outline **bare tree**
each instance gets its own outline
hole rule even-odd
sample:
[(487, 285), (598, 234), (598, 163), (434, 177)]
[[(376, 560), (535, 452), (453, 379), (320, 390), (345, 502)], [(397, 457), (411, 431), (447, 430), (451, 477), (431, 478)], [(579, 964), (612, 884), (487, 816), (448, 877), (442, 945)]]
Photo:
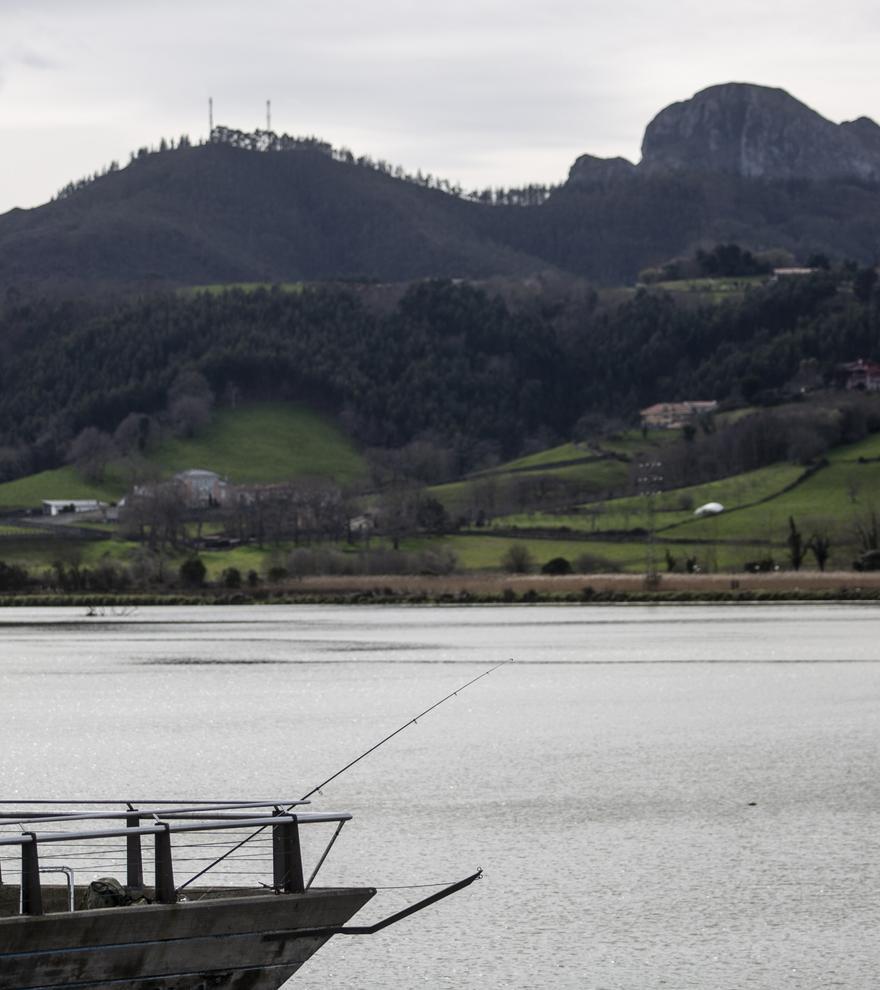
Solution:
[(192, 369), (180, 372), (168, 392), (168, 415), (174, 430), (179, 436), (192, 437), (206, 427), (210, 421), (212, 407), (214, 403), (214, 396), (209, 384), (202, 374)]
[(86, 427), (76, 436), (69, 449), (67, 459), (83, 477), (92, 482), (98, 483), (103, 481), (107, 466), (116, 454), (116, 449), (109, 435), (95, 427)]

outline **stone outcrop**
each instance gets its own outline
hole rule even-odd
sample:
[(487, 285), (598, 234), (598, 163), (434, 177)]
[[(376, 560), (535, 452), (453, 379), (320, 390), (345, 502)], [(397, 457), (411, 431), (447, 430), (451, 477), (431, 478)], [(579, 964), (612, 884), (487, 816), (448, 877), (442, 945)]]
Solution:
[(569, 171), (568, 182), (573, 185), (584, 187), (595, 187), (604, 189), (633, 177), (637, 174), (636, 166), (628, 160), (621, 157), (605, 159), (586, 154), (579, 157), (574, 163)]
[(782, 90), (737, 82), (707, 88), (688, 100), (672, 104), (660, 112), (646, 128), (639, 171), (680, 170), (723, 173), (746, 178), (778, 179), (854, 179), (880, 182), (880, 127), (867, 117), (838, 126)]

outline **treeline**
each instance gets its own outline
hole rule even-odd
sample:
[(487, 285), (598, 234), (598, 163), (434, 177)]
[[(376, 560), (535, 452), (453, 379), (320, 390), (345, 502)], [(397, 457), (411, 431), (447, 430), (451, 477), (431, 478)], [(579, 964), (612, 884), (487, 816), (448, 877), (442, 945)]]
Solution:
[[(314, 136), (294, 136), (263, 130), (248, 132), (216, 125), (211, 133), (210, 141), (243, 150), (261, 152), (313, 151), (326, 156), (335, 161), (377, 171), (390, 177), (465, 200), (493, 206), (537, 206), (543, 204), (559, 186), (536, 183), (521, 187), (494, 187), (467, 190), (459, 184), (421, 170), (412, 173), (383, 159), (375, 159), (368, 155), (356, 155), (346, 147), (337, 147)], [(181, 135), (177, 140), (162, 138), (156, 147), (144, 146), (129, 154), (129, 164), (136, 163), (151, 155), (192, 147), (192, 143), (188, 135)], [(119, 162), (113, 161), (110, 165), (85, 177), (67, 184), (59, 190), (54, 199), (65, 199), (110, 173), (119, 171)]]
[(150, 415), (167, 408), (182, 370), (201, 373), (215, 397), (274, 398), (302, 401), (340, 417), (346, 429), (366, 447), (395, 448), (426, 438), (449, 453), (449, 475), (571, 437), (580, 418), (591, 412), (635, 422), (639, 409), (653, 402), (704, 398), (772, 402), (808, 369), (812, 388), (828, 380), (837, 361), (880, 357), (880, 303), (875, 279), (860, 278), (858, 292), (830, 271), (755, 288), (740, 302), (696, 310), (678, 306), (668, 294), (641, 291), (611, 309), (597, 304), (595, 295), (556, 287), (512, 294), (509, 303), (472, 285), (438, 281), (414, 284), (391, 306), (380, 290), (328, 285), (293, 293), (271, 290), (148, 296), (127, 301), (73, 302), (9, 295), (0, 317), (0, 479), (60, 464), (75, 436), (89, 426), (113, 433), (130, 414)]
[(351, 150), (345, 147), (336, 148), (331, 144), (315, 137), (299, 137), (262, 130), (246, 132), (219, 126), (212, 129), (211, 142), (226, 144), (244, 150), (263, 152), (281, 152), (297, 150), (316, 151), (340, 162), (374, 170), (394, 178), (426, 188), (434, 189), (456, 197), (491, 205), (532, 206), (541, 205), (559, 187), (535, 183), (516, 188), (491, 188), (466, 190), (459, 184), (420, 170), (415, 173), (407, 172), (401, 165), (394, 165), (383, 159), (374, 159), (368, 155), (355, 156)]

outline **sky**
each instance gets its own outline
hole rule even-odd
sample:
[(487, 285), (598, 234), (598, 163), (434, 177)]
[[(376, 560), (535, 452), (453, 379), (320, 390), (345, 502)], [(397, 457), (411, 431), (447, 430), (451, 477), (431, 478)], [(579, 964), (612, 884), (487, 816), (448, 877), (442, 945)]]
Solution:
[(173, 0), (0, 0), (0, 211), (44, 203), (65, 184), (128, 157), (130, 151), (185, 132), (194, 140), (208, 136), (208, 97), (214, 98), (214, 123), (249, 131), (265, 125), (266, 99), (272, 99), (272, 129), (295, 135), (315, 135), (335, 145), (477, 188), (563, 181), (577, 155), (623, 156), (637, 162), (644, 127), (663, 107), (716, 83), (739, 81), (781, 87), (835, 122), (864, 115), (880, 120), (880, 87), (877, 83), (880, 19), (873, 4), (859, 0), (716, 3), (712, 0), (541, 0), (447, 0), (441, 5), (419, 0)]

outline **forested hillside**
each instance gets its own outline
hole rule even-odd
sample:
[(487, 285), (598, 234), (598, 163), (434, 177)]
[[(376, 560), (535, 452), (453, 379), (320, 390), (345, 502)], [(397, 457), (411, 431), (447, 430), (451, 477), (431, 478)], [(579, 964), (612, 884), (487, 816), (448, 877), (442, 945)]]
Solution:
[(816, 252), (869, 264), (880, 255), (880, 160), (875, 151), (880, 128), (864, 118), (850, 125), (833, 125), (787, 94), (762, 87), (734, 85), (715, 88), (661, 112), (647, 128), (642, 162), (580, 156), (560, 185), (464, 191), (453, 183), (428, 175), (407, 175), (402, 169), (322, 142), (261, 131), (249, 134), (216, 127), (206, 144), (162, 141), (156, 150), (141, 149), (124, 169), (115, 164), (88, 179), (69, 183), (53, 202), (32, 210), (14, 210), (0, 217), (0, 288), (28, 285), (144, 286), (368, 278), (387, 282), (429, 277), (523, 276), (555, 269), (606, 284), (633, 282), (641, 270), (714, 243), (733, 240), (755, 251), (775, 250), (803, 263)]
[(679, 305), (669, 293), (641, 291), (613, 307), (576, 284), (506, 285), (500, 295), (475, 286), (441, 281), (414, 284), (394, 302), (377, 289), (325, 285), (293, 293), (271, 290), (151, 295), (129, 300), (60, 301), (38, 297), (8, 295), (0, 321), (0, 476), (9, 478), (61, 464), (75, 435), (88, 426), (114, 432), (131, 413), (150, 415), (198, 397), (180, 393), (181, 372), (200, 371), (217, 403), (251, 398), (296, 400), (337, 416), (351, 436), (367, 447), (396, 447), (426, 437), (453, 453), (458, 472), (572, 437), (582, 416), (596, 414), (631, 421), (644, 404), (686, 398), (751, 399), (782, 388), (807, 365), (815, 382), (829, 377), (836, 361), (880, 357), (880, 307), (874, 277), (856, 278), (857, 292), (842, 270), (755, 287), (741, 300), (697, 309)]

